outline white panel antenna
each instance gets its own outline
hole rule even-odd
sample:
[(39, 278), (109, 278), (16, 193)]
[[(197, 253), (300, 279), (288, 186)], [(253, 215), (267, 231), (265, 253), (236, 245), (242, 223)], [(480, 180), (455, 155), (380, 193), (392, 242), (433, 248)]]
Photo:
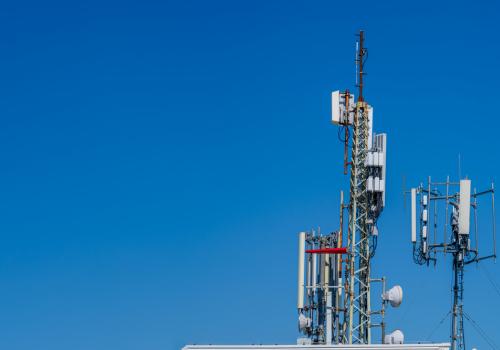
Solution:
[(368, 108), (368, 143), (369, 147), (372, 147), (373, 145), (373, 139), (372, 141), (373, 135), (373, 108), (374, 107), (370, 106)]
[(385, 200), (386, 194), (385, 190), (386, 176), (386, 166), (387, 138), (387, 134), (383, 133), (378, 135), (377, 136), (377, 142), (378, 146), (381, 150), (381, 156), (379, 160), (379, 162), (382, 168), (382, 181), (383, 185), (381, 186), (383, 194), (382, 195), (382, 203), (384, 207), (385, 205)]
[(471, 180), (460, 180), (460, 187), (459, 210), (459, 234), (468, 235), (470, 231), (470, 206), (471, 184)]
[(374, 141), (371, 150), (367, 154), (365, 161), (365, 166), (372, 170), (369, 171), (375, 176), (369, 175), (367, 179), (367, 188), (368, 192), (374, 192), (381, 193), (380, 199), (381, 201), (381, 207), (385, 206), (386, 161), (386, 142), (387, 136), (384, 132), (383, 134), (378, 134), (374, 136)]
[(411, 240), (414, 244), (416, 241), (417, 224), (416, 215), (416, 189), (412, 187), (411, 192)]
[(336, 124), (340, 124), (341, 117), (340, 100), (340, 91), (336, 91), (332, 92), (332, 122)]
[(354, 120), (355, 100), (355, 95), (348, 93), (348, 102), (349, 106), (346, 106), (346, 98), (347, 94), (339, 91), (333, 91), (332, 94), (332, 122), (335, 124), (342, 124), (340, 125), (352, 124)]

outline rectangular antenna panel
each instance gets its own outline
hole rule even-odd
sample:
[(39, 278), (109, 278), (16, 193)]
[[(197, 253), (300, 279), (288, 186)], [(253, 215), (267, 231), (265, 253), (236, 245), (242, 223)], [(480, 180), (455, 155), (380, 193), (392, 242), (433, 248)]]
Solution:
[(339, 125), (341, 116), (340, 117), (341, 112), (340, 107), (340, 93), (339, 91), (336, 91), (332, 92), (332, 122)]
[(373, 140), (372, 142), (373, 136), (373, 108), (372, 106), (368, 106), (368, 149), (373, 148)]
[(384, 153), (383, 152), (379, 152), (377, 153), (378, 155), (378, 164), (380, 167), (384, 167), (385, 157)]
[(354, 119), (355, 99), (354, 94), (349, 94), (349, 105), (350, 106), (346, 107), (346, 94), (339, 91), (333, 91), (332, 94), (332, 122), (335, 124), (347, 124), (345, 123), (352, 124)]
[(381, 169), (380, 184), (379, 188), (382, 193), (382, 206), (386, 207), (385, 206), (385, 191), (386, 185), (385, 187), (386, 179), (386, 161), (387, 139), (387, 135), (384, 133), (374, 135), (373, 149), (377, 149), (377, 155), (374, 155), (374, 159), (377, 158), (377, 164)]
[(378, 180), (380, 181), (379, 186), (380, 192), (385, 193), (385, 181), (382, 180)]
[(411, 190), (411, 238), (412, 242), (416, 242), (417, 221), (416, 218), (416, 189), (414, 188), (412, 189)]
[(373, 152), (368, 152), (367, 155), (365, 163), (366, 166), (373, 166), (374, 162), (374, 157)]
[(460, 180), (460, 190), (459, 213), (459, 234), (468, 235), (470, 230), (470, 202), (471, 184), (471, 180)]
[(422, 220), (425, 224), (428, 220), (428, 213), (427, 209), (424, 209), (422, 212)]
[(369, 176), (367, 180), (367, 189), (369, 192), (373, 192), (375, 191), (374, 178), (371, 176)]

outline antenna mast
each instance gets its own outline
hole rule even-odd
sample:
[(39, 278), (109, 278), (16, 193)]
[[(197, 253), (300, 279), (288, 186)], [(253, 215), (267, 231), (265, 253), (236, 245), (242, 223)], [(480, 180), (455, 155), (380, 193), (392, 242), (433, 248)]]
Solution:
[(363, 62), (366, 51), (364, 47), (364, 31), (360, 30), (359, 35), (359, 46), (357, 54), (356, 63), (358, 67), (358, 83), (357, 85), (359, 94), (358, 101), (362, 102), (364, 101), (363, 96), (363, 73), (364, 75), (363, 68), (364, 62)]
[[(453, 272), (453, 301), (451, 309), (451, 332), (450, 337), (452, 350), (465, 350), (464, 317), (464, 275), (466, 265), (479, 262), (486, 259), (496, 258), (496, 237), (494, 203), (494, 185), (484, 191), (477, 193), (475, 189), (471, 193), (471, 179), (462, 179), (458, 182), (451, 182), (448, 176), (446, 182), (432, 182), (430, 176), (425, 187), (422, 183), (419, 187), (411, 189), (411, 238), (413, 245), (413, 260), (420, 265), (427, 265), (437, 262), (437, 253), (451, 254), (453, 258), (452, 266)], [(491, 193), (492, 223), (492, 253), (481, 257), (479, 253), (477, 224), (478, 198)], [(438, 208), (444, 209), (444, 220), (438, 220), (445, 222), (443, 241), (437, 241)], [(471, 208), (473, 211), (474, 235), (470, 235), (470, 216)], [(431, 235), (431, 227), (434, 228), (434, 235)], [(430, 215), (432, 206), (434, 215)], [(446, 232), (449, 226), (452, 232)]]
[[(298, 339), (300, 344), (330, 344), (334, 342), (348, 344), (371, 344), (371, 327), (380, 327), (382, 331), (382, 342), (402, 342), (402, 332), (385, 339), (385, 307), (388, 302), (396, 308), (402, 301), (402, 289), (398, 285), (385, 293), (385, 277), (372, 279), (370, 265), (376, 249), (378, 236), (377, 221), (385, 205), (386, 151), (386, 134), (373, 134), (373, 108), (364, 100), (363, 89), (364, 64), (367, 56), (367, 50), (364, 46), (364, 32), (360, 31), (356, 56), (358, 100), (348, 90), (344, 92), (336, 91), (332, 92), (332, 122), (345, 129), (339, 131), (339, 137), (344, 130), (344, 175), (350, 166), (349, 204), (344, 205), (341, 193), (340, 216), (340, 230), (322, 236), (313, 232), (302, 232), (299, 236), (299, 275), (298, 292), (299, 328), (307, 337)], [(381, 310), (371, 311), (370, 285), (376, 282), (381, 283), (384, 294)], [(343, 238), (344, 209), (348, 210), (347, 237)], [(380, 323), (372, 322), (372, 315), (378, 315)], [(342, 242), (346, 242), (346, 247), (342, 247)]]
[(354, 119), (352, 125), (352, 138), (351, 161), (349, 214), (348, 233), (348, 247), (349, 257), (347, 267), (346, 316), (348, 331), (348, 343), (370, 343), (370, 261), (371, 257), (369, 233), (369, 194), (367, 190), (368, 168), (365, 163), (370, 145), (368, 141), (370, 131), (369, 126), (368, 106), (363, 97), (363, 65), (366, 52), (364, 45), (364, 31), (359, 32), (359, 46), (356, 61), (359, 73), (358, 88), (359, 94), (354, 113)]

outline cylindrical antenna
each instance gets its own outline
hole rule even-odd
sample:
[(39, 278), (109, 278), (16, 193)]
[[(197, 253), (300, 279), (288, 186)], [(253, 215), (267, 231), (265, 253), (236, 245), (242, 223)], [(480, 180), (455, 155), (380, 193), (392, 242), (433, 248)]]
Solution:
[[(312, 282), (312, 259), (310, 255), (309, 254), (305, 260), (306, 262), (306, 276), (305, 280), (306, 286), (306, 299), (308, 299), (309, 301), (312, 292), (310, 286), (311, 288)], [(310, 242), (306, 241), (306, 249), (311, 249), (310, 245), (311, 246)]]
[[(311, 254), (312, 260), (312, 285), (313, 295), (316, 293), (317, 281), (318, 280), (317, 275), (317, 254)], [(313, 242), (312, 250), (313, 249), (315, 249), (315, 246)]]
[(298, 291), (297, 308), (300, 310), (304, 308), (304, 264), (305, 250), (305, 246), (306, 232), (300, 232), (299, 234), (298, 267)]

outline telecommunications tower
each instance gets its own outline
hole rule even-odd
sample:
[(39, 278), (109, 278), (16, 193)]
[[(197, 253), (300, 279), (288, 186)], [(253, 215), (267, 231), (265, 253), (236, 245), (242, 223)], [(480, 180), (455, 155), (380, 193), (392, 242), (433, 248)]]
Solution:
[[(496, 258), (496, 237), (494, 199), (494, 184), (492, 183), (490, 188), (480, 192), (475, 189), (471, 193), (471, 179), (462, 179), (457, 182), (452, 182), (449, 177), (443, 182), (432, 182), (430, 176), (426, 185), (422, 184), (415, 188), (411, 188), (411, 240), (413, 244), (413, 260), (420, 265), (428, 265), (437, 261), (438, 253), (451, 254), (452, 258), (453, 284), (453, 301), (451, 309), (451, 327), (450, 338), (452, 350), (465, 350), (464, 315), (467, 319), (471, 318), (463, 311), (464, 278), (465, 266), (472, 263), (477, 263), (483, 260)], [(491, 193), (491, 202), (490, 202), (492, 217), (491, 227), (492, 251), (483, 257), (479, 255), (478, 209), (480, 205), (478, 198)], [(439, 231), (438, 226), (439, 222), (444, 222), (442, 239), (438, 239)], [(473, 235), (470, 231), (471, 221), (471, 208), (473, 213)], [(439, 212), (444, 213), (444, 219), (438, 220)]]
[[(371, 344), (371, 327), (381, 327), (382, 342), (399, 343), (403, 342), (403, 334), (399, 331), (385, 337), (385, 308), (388, 303), (397, 308), (402, 300), (402, 288), (397, 286), (388, 291), (385, 290), (385, 278), (371, 278), (370, 267), (377, 245), (378, 230), (377, 221), (385, 205), (386, 159), (386, 134), (373, 134), (373, 107), (366, 102), (363, 95), (364, 81), (364, 66), (368, 52), (364, 45), (364, 32), (360, 30), (357, 45), (356, 58), (358, 99), (347, 90), (343, 92), (338, 91), (332, 92), (332, 122), (340, 127), (339, 134), (344, 145), (344, 174), (347, 174), (350, 165), (350, 176), (349, 203), (344, 205), (343, 192), (341, 192), (339, 230), (323, 236), (318, 232), (300, 232), (299, 237), (299, 254), (298, 297), (299, 329), (306, 337), (298, 339), (300, 343), (327, 344), (335, 343), (354, 344)], [(375, 282), (382, 283), (382, 305), (380, 310), (372, 311), (370, 297), (370, 285)], [(344, 230), (344, 214), (346, 208), (348, 213), (346, 240)], [(381, 319), (376, 324), (372, 319), (373, 314)]]
[[(356, 78), (357, 98), (348, 90), (331, 92), (331, 122), (338, 126), (338, 136), (343, 144), (343, 174), (349, 176), (349, 199), (344, 199), (344, 191), (340, 191), (339, 224), (335, 231), (325, 233), (318, 229), (300, 232), (298, 236), (298, 270), (297, 301), (299, 337), (296, 344), (254, 345), (187, 345), (184, 350), (310, 350), (316, 347), (320, 350), (449, 350), (450, 343), (424, 343), (404, 344), (404, 336), (401, 330), (396, 329), (386, 335), (386, 312), (389, 307), (399, 307), (403, 299), (403, 289), (398, 285), (386, 289), (386, 277), (372, 277), (371, 262), (375, 255), (379, 234), (378, 221), (385, 206), (387, 135), (374, 133), (374, 108), (365, 100), (364, 91), (365, 64), (368, 52), (364, 45), (364, 32), (360, 30), (356, 48)], [(429, 256), (430, 246), (419, 241), (415, 248), (423, 262), (436, 256)], [(453, 248), (461, 251), (462, 258), (470, 248), (460, 239), (460, 245), (454, 243)], [(464, 201), (450, 195), (446, 191), (447, 201), (465, 205)], [(422, 186), (411, 191), (414, 196), (426, 193)], [(381, 298), (370, 298), (374, 291), (380, 291)], [(456, 214), (456, 220), (464, 220), (464, 215)], [(446, 247), (451, 250), (451, 241)], [(381, 332), (372, 332), (377, 327)], [(477, 262), (481, 259), (474, 255)]]

